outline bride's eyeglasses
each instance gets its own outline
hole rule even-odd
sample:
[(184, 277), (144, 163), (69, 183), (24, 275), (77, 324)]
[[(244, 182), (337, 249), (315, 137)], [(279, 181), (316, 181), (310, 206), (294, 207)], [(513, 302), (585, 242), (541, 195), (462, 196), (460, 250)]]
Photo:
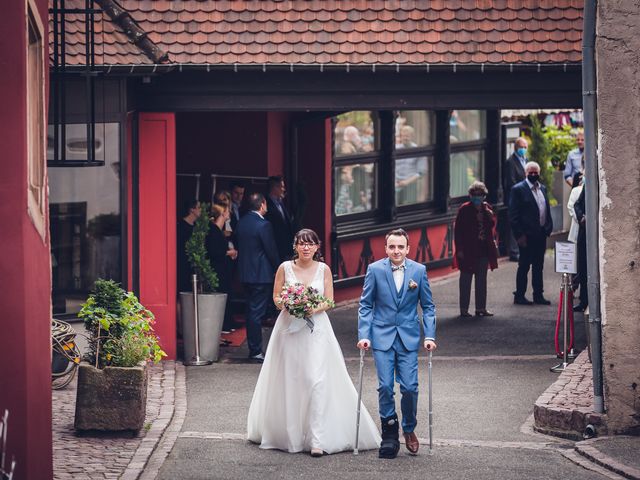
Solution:
[(311, 248), (319, 246), (317, 245), (319, 244), (311, 243), (297, 243), (297, 247), (298, 246), (303, 249), (308, 248), (310, 249)]

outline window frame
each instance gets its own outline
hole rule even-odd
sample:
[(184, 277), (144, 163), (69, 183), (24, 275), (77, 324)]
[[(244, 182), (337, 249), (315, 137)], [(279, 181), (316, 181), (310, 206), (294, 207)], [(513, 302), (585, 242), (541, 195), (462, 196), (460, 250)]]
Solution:
[(44, 47), (44, 29), (36, 8), (30, 0), (26, 3), (26, 56), (25, 69), (27, 97), (26, 102), (27, 164), (27, 211), (42, 240), (46, 242), (48, 226), (47, 216), (46, 173), (46, 141), (45, 92)]
[[(374, 124), (374, 134), (376, 149), (370, 152), (356, 153), (358, 154), (336, 156), (336, 142), (335, 133), (337, 122), (337, 114), (331, 118), (331, 144), (332, 160), (331, 173), (333, 181), (331, 190), (332, 200), (331, 204), (332, 206), (331, 212), (337, 224), (369, 223), (379, 218), (381, 211), (382, 165), (384, 156), (383, 153), (383, 141), (381, 137), (383, 132), (380, 111), (374, 110), (361, 110), (371, 112), (371, 116)], [(371, 209), (366, 211), (339, 215), (336, 214), (336, 190), (337, 183), (336, 174), (336, 170), (341, 167), (366, 163), (372, 163), (374, 166), (374, 193), (375, 197), (372, 202), (376, 206)]]
[[(438, 148), (437, 121), (437, 115), (435, 110), (414, 110), (417, 111), (425, 111), (432, 115), (433, 132), (432, 136), (434, 144), (398, 149), (395, 146), (395, 127), (393, 132), (394, 138), (391, 157), (393, 167), (392, 171), (395, 184), (396, 161), (399, 159), (421, 157), (432, 157), (431, 187), (431, 199), (422, 202), (418, 202), (405, 205), (397, 205), (396, 200), (395, 186), (394, 185), (392, 198), (393, 208), (399, 216), (409, 211), (414, 214), (417, 210), (423, 211), (436, 208), (436, 200), (435, 183), (437, 179), (437, 154)], [(401, 111), (408, 111), (406, 110), (392, 110), (394, 126)]]
[[(447, 179), (449, 183), (449, 196), (451, 205), (458, 205), (463, 204), (467, 196), (466, 192), (462, 195), (452, 196), (450, 191), (451, 185), (451, 156), (454, 154), (468, 152), (482, 152), (482, 169), (483, 177), (480, 181), (486, 182), (486, 166), (489, 146), (490, 146), (489, 130), (487, 110), (479, 110), (486, 113), (483, 114), (484, 128), (484, 137), (476, 140), (461, 142), (457, 142), (453, 143), (449, 140), (449, 154), (447, 160), (449, 164), (449, 178)], [(449, 110), (449, 120), (451, 117), (453, 110)], [(479, 109), (462, 109), (465, 110), (477, 110)]]

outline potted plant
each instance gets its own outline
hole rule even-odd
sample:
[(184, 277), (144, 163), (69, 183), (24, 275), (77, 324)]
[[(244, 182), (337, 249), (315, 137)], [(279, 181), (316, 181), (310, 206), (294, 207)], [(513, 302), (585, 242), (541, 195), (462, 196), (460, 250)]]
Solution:
[[(187, 258), (197, 279), (197, 293), (199, 337), (199, 351), (201, 359), (209, 361), (217, 361), (219, 354), (219, 341), (224, 319), (227, 294), (215, 292), (218, 287), (218, 277), (210, 262), (207, 251), (206, 242), (211, 226), (208, 213), (210, 205), (205, 203), (200, 205), (202, 213), (195, 221), (192, 234), (185, 246)], [(180, 303), (182, 319), (182, 333), (184, 345), (184, 359), (187, 364), (195, 355), (195, 315), (193, 291), (189, 292), (180, 292)]]
[(146, 410), (147, 382), (147, 370), (146, 365), (148, 361), (158, 362), (166, 354), (161, 348), (153, 329), (154, 315), (143, 306), (132, 292), (126, 292), (115, 281), (98, 279), (95, 283), (93, 292), (82, 306), (79, 317), (83, 317), (89, 340), (89, 350), (79, 367), (75, 417), (75, 430), (138, 431), (143, 426)]

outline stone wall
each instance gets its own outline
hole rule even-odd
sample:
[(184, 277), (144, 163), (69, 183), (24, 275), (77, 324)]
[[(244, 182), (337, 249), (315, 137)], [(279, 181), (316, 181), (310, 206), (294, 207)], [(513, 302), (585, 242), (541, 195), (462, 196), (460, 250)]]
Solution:
[(603, 364), (605, 387), (605, 407), (607, 411), (609, 432), (614, 433), (640, 431), (640, 161), (640, 9), (637, 2), (630, 0), (605, 0), (599, 2), (596, 48), (597, 64), (600, 182), (600, 249), (603, 337)]

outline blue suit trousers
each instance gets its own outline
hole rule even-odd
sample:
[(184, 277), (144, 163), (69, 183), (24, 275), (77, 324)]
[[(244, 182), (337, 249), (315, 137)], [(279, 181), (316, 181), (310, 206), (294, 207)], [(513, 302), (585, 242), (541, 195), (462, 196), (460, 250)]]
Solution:
[(379, 384), (378, 389), (380, 417), (385, 418), (396, 416), (394, 395), (395, 378), (400, 385), (401, 401), (402, 423), (403, 432), (408, 433), (413, 432), (417, 423), (416, 417), (418, 394), (418, 350), (411, 351), (406, 349), (397, 333), (392, 347), (385, 351), (373, 349), (373, 354), (378, 375)]

